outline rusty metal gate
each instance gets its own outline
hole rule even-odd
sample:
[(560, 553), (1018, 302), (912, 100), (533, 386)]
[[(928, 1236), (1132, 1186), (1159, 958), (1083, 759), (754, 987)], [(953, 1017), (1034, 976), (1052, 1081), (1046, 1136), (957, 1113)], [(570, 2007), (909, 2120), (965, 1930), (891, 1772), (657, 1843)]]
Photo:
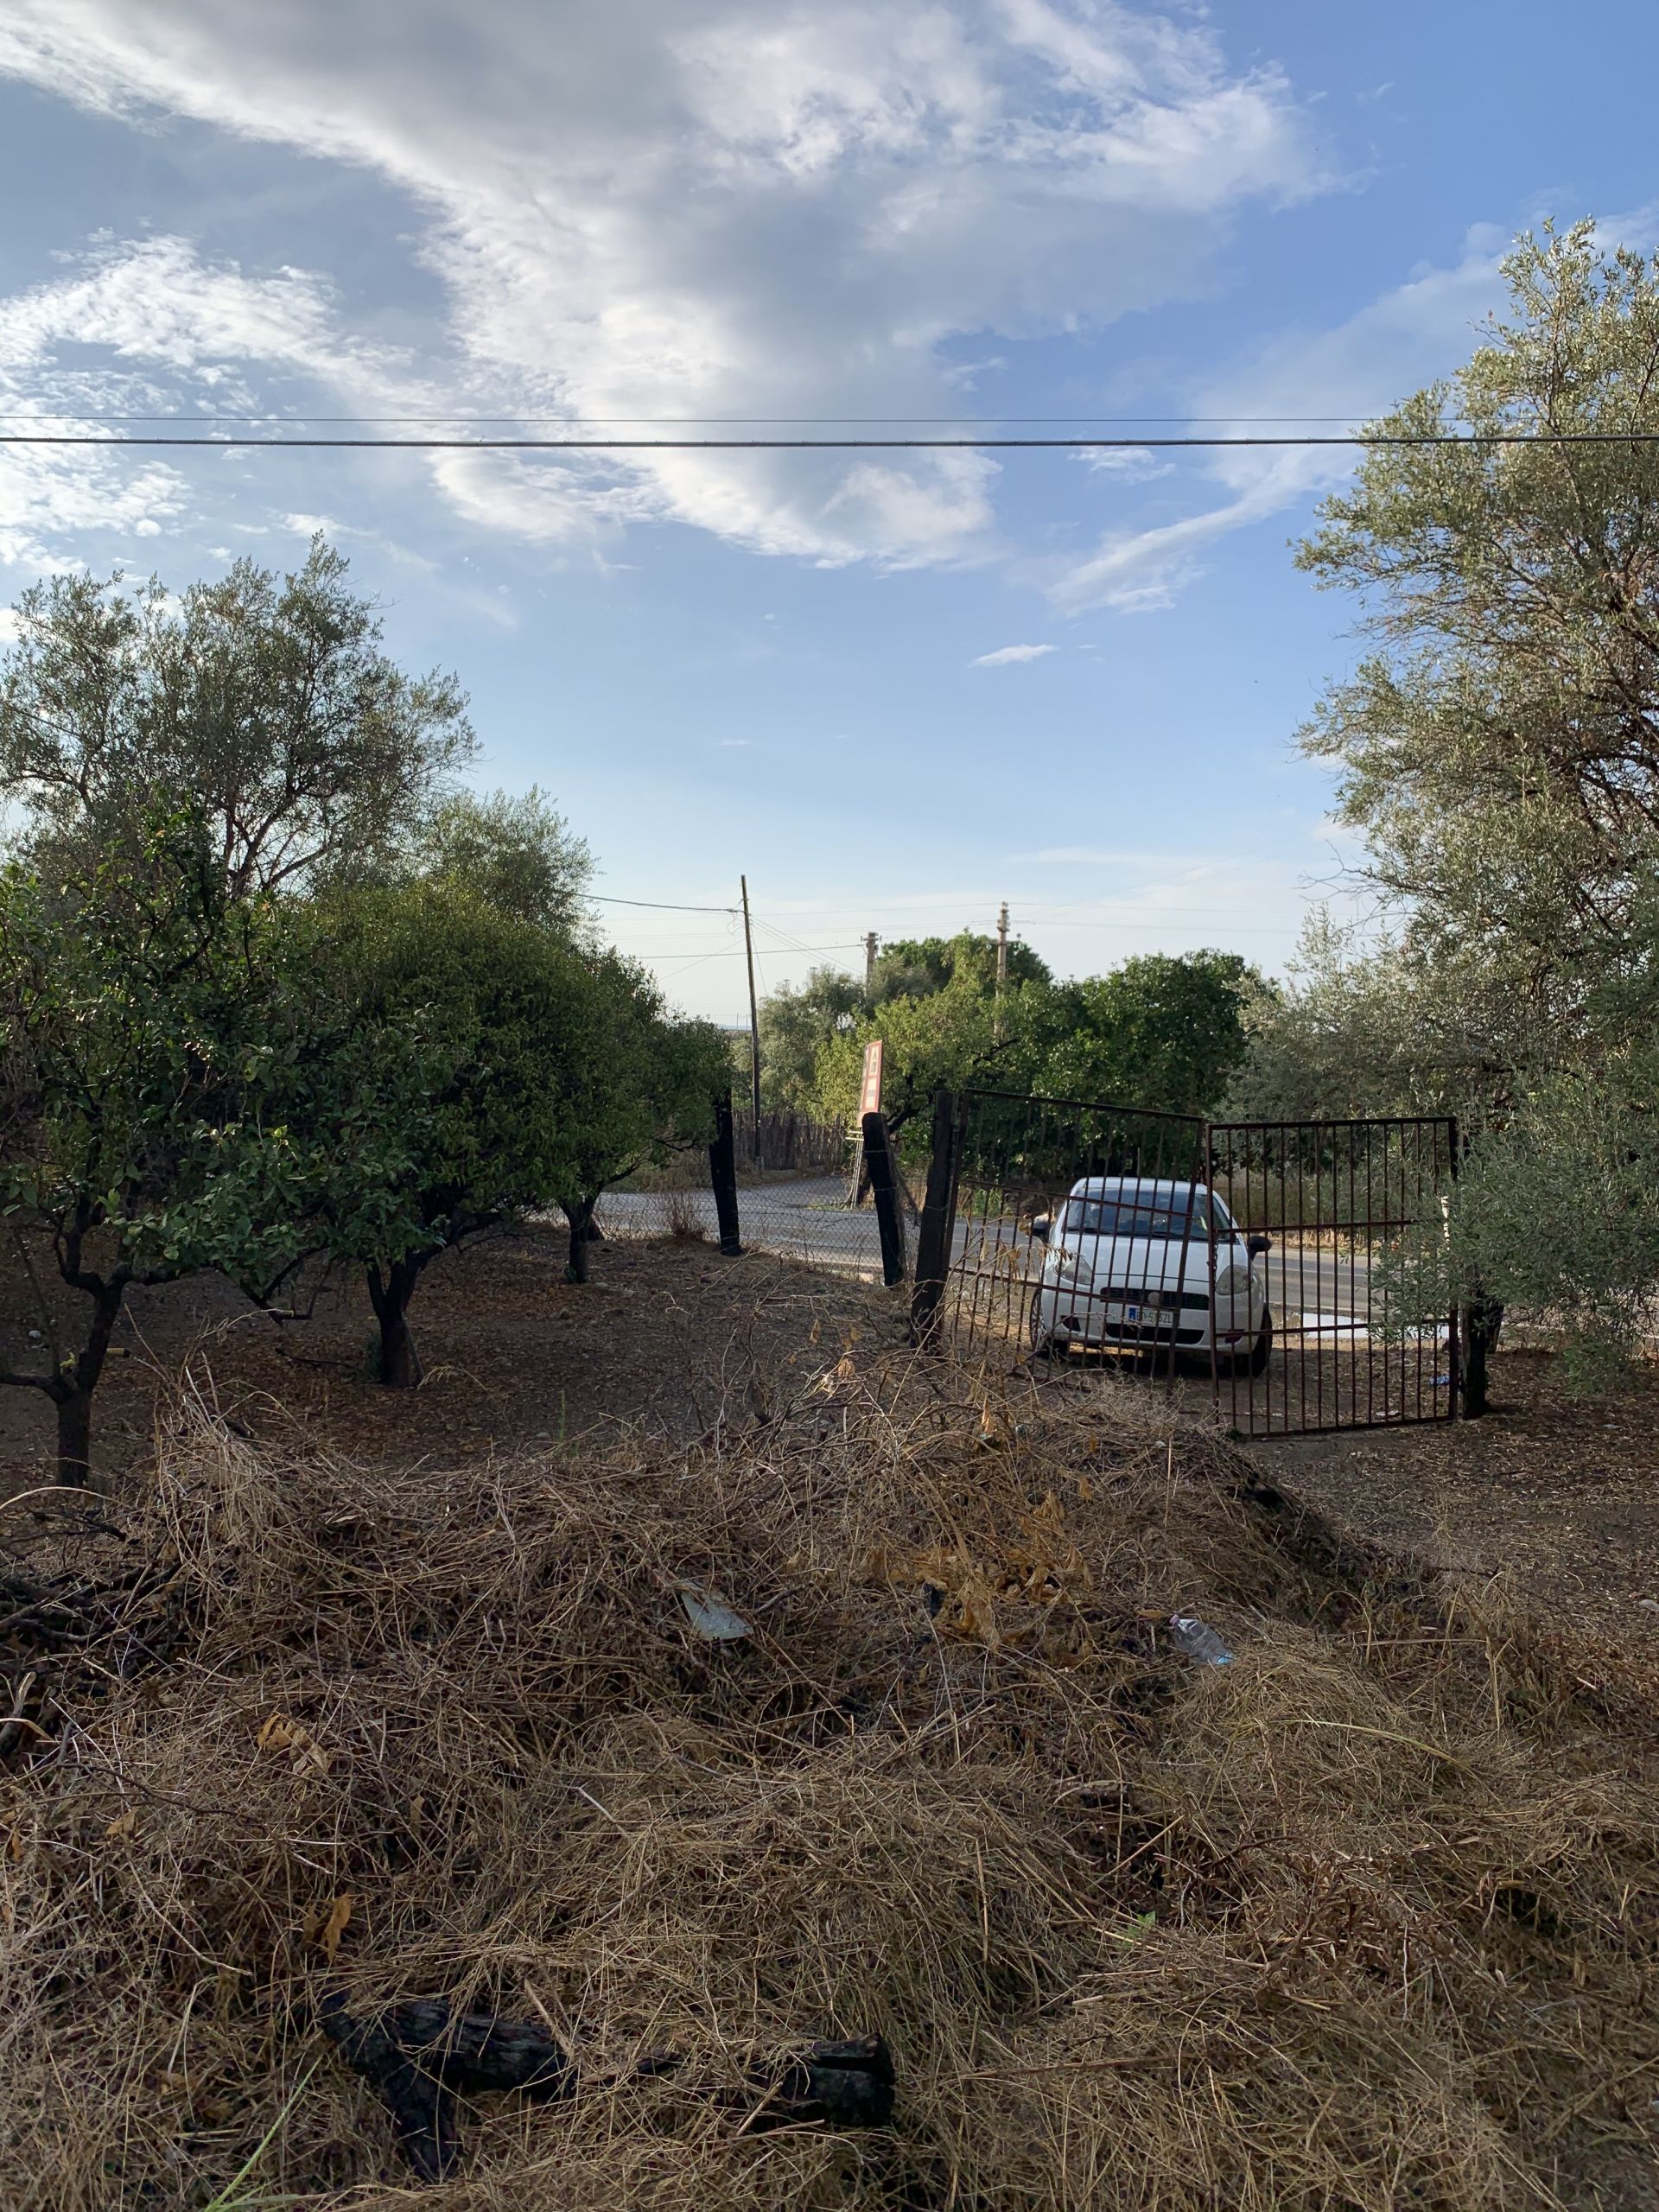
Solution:
[(988, 1368), (1042, 1362), (1045, 1374), (1155, 1373), (1174, 1394), (1210, 1401), (1225, 1427), (1249, 1435), (1302, 1433), (1451, 1419), (1459, 1403), (1459, 1343), (1445, 1250), (1446, 1210), (1457, 1160), (1455, 1125), (1447, 1116), (1223, 1124), (1112, 1104), (972, 1091), (938, 1098), (912, 1309), (918, 1336)]

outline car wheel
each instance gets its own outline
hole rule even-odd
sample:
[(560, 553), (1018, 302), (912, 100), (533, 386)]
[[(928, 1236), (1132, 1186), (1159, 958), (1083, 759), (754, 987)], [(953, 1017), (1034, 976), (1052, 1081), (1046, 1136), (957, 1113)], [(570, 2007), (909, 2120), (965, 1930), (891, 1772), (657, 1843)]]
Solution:
[(1268, 1364), (1273, 1342), (1273, 1322), (1270, 1311), (1264, 1310), (1260, 1331), (1246, 1359), (1240, 1363), (1250, 1376), (1258, 1376), (1264, 1373)]
[(1053, 1333), (1045, 1326), (1042, 1313), (1044, 1291), (1039, 1287), (1033, 1292), (1029, 1311), (1027, 1330), (1031, 1355), (1034, 1357), (1048, 1357), (1053, 1355)]

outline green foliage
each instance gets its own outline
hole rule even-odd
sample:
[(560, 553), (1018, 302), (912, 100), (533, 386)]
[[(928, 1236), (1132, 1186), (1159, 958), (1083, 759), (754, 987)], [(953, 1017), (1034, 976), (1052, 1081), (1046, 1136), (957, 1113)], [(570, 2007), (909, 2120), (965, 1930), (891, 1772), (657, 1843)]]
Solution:
[(1624, 432), (1659, 433), (1659, 264), (1625, 251), (1601, 261), (1590, 225), (1520, 242), (1505, 264), (1511, 306), (1463, 371), (1407, 402), (1375, 428), (1385, 434), (1592, 434), (1608, 442), (1371, 448), (1352, 490), (1329, 500), (1299, 560), (1321, 583), (1361, 593), (1375, 652), (1321, 702), (1303, 741), (1338, 769), (1340, 817), (1367, 841), (1369, 876), (1402, 911), (1407, 940), (1426, 956), (1478, 963), (1533, 1006), (1543, 1027), (1567, 1041), (1612, 1014), (1630, 1035), (1652, 1013), (1654, 890), (1659, 869), (1659, 582), (1647, 552), (1659, 530), (1659, 444), (1625, 442)]
[[(816, 1032), (817, 1046), (810, 1081), (796, 1077), (797, 1096), (824, 1119), (855, 1113), (864, 1043), (879, 1035), (885, 1046), (885, 1096), (889, 1121), (899, 1130), (925, 1128), (931, 1096), (938, 1088), (996, 1088), (1198, 1114), (1214, 1107), (1244, 1050), (1246, 1011), (1263, 986), (1236, 957), (1215, 953), (1132, 959), (1106, 976), (1056, 984), (1035, 956), (997, 1001), (994, 941), (965, 936), (902, 949), (929, 957), (908, 963), (904, 973), (944, 977), (934, 989), (895, 989), (856, 1020), (841, 1014), (833, 1024), (812, 1022), (802, 993), (787, 1011), (800, 1024), (791, 1046), (803, 1063)], [(826, 1009), (838, 1001), (828, 987), (813, 995), (810, 1006)]]
[(1018, 1009), (1030, 1035), (1027, 1070), (1030, 1088), (1039, 1094), (1089, 1101), (1109, 1101), (1166, 1112), (1206, 1116), (1217, 1107), (1246, 1049), (1245, 1012), (1262, 991), (1261, 981), (1237, 955), (1205, 951), (1190, 955), (1134, 957), (1109, 974), (1020, 995)]
[(785, 985), (761, 1001), (759, 1008), (764, 1106), (804, 1114), (814, 1110), (819, 1097), (819, 1058), (837, 1038), (855, 1033), (868, 1008), (862, 985), (851, 976), (827, 966), (812, 969), (805, 983), (798, 988)]
[(48, 1230), (60, 1276), (87, 1301), (80, 1342), (67, 1347), (52, 1333), (49, 1365), (0, 1370), (0, 1382), (35, 1387), (57, 1406), (60, 1478), (86, 1478), (92, 1401), (126, 1290), (216, 1267), (257, 1300), (268, 1300), (310, 1246), (314, 1217), (336, 1183), (395, 1189), (408, 1160), (383, 1116), (360, 1117), (358, 1100), (380, 1090), (373, 1047), (318, 988), (327, 962), (312, 917), (265, 898), (233, 897), (200, 817), (147, 813), (107, 856), (89, 861), (80, 843), (54, 849), (84, 863), (48, 876), (18, 861), (0, 870), (0, 1013), (5, 1023), (5, 1143), (0, 1157), (0, 1203), (16, 1226)]
[(1381, 1255), (1377, 1280), (1393, 1275), (1401, 1312), (1456, 1294), (1548, 1317), (1563, 1332), (1570, 1372), (1586, 1388), (1604, 1384), (1649, 1327), (1659, 1276), (1651, 1034), (1659, 1004), (1659, 579), (1649, 556), (1659, 514), (1659, 264), (1624, 250), (1605, 259), (1588, 224), (1520, 240), (1505, 264), (1510, 306), (1458, 375), (1417, 395), (1376, 427), (1388, 435), (1461, 432), (1524, 442), (1373, 447), (1350, 491), (1332, 499), (1299, 559), (1320, 583), (1358, 592), (1373, 651), (1319, 705), (1303, 743), (1338, 770), (1340, 817), (1366, 841), (1366, 874), (1398, 923), (1398, 941), (1354, 958), (1328, 936), (1262, 1020), (1234, 1096), (1255, 1110), (1455, 1110), (1476, 1140), (1444, 1236), (1424, 1230), (1415, 1250)]
[(555, 1194), (569, 1215), (589, 1205), (608, 1185), (649, 1161), (660, 1160), (671, 1145), (707, 1143), (713, 1134), (714, 1102), (729, 1084), (729, 1052), (724, 1033), (715, 1024), (671, 1018), (655, 981), (639, 964), (613, 950), (582, 958), (573, 1022), (547, 1068), (563, 1126), (562, 1178)]
[(121, 578), (55, 577), (25, 592), (16, 608), (16, 640), (0, 665), (0, 785), (25, 808), (24, 843), (54, 868), (86, 870), (87, 857), (129, 842), (150, 805), (192, 793), (203, 811), (210, 849), (232, 896), (308, 885), (341, 869), (360, 873), (396, 855), (476, 748), (452, 678), (405, 677), (380, 650), (380, 627), (371, 604), (350, 593), (344, 559), (316, 540), (302, 569), (282, 579), (245, 560), (175, 601), (156, 581), (130, 589)]
[(1524, 1096), (1502, 1126), (1484, 1135), (1457, 1188), (1452, 1240), (1463, 1283), (1477, 1284), (1503, 1304), (1548, 1318), (1564, 1334), (1564, 1363), (1571, 1382), (1587, 1394), (1618, 1381), (1653, 1327), (1659, 1292), (1659, 1129), (1649, 1103), (1656, 1095), (1653, 1065), (1623, 1057), (1604, 1072), (1557, 1071)]
[(1546, 1046), (1546, 1033), (1524, 996), (1501, 987), (1479, 963), (1396, 942), (1360, 946), (1318, 914), (1305, 932), (1300, 956), (1282, 986), (1258, 988), (1243, 1012), (1247, 1048), (1229, 1084), (1224, 1111), (1230, 1119), (1286, 1120), (1455, 1112), (1468, 1129), (1502, 1111)]
[(430, 1254), (493, 1222), (554, 1203), (569, 1169), (572, 1139), (554, 1067), (581, 1027), (586, 976), (582, 956), (567, 942), (473, 895), (433, 882), (356, 891), (330, 906), (337, 987), (351, 1004), (358, 1031), (378, 1047), (379, 1087), (373, 1102), (408, 1163), (391, 1185), (348, 1173), (330, 1199), (329, 1247), (337, 1255), (385, 1267)]
[[(874, 999), (878, 1004), (899, 996), (924, 996), (942, 990), (955, 979), (972, 980), (984, 991), (994, 988), (997, 965), (996, 938), (963, 931), (950, 939), (935, 937), (918, 940), (893, 940), (882, 949), (875, 966)], [(1031, 982), (1046, 984), (1052, 979), (1046, 965), (1023, 940), (1010, 938), (1007, 956), (1007, 981), (1012, 987)]]
[(1003, 1006), (1007, 1026), (1000, 1033), (994, 995), (971, 969), (963, 969), (931, 994), (897, 995), (881, 1004), (854, 1030), (838, 1032), (819, 1056), (813, 1106), (820, 1118), (852, 1120), (856, 1116), (864, 1043), (878, 1035), (884, 1042), (884, 1106), (892, 1128), (925, 1133), (931, 1095), (936, 1089), (989, 1083), (995, 1072), (1014, 1064), (1015, 1031), (1010, 1009), (1016, 994), (1009, 992)]
[(308, 1132), (334, 1084), (333, 1050), (349, 1040), (320, 1030), (315, 988), (315, 932), (268, 902), (229, 895), (199, 820), (150, 816), (123, 849), (78, 881), (50, 881), (20, 862), (0, 871), (0, 977), (13, 1077), (0, 1184), (9, 1210), (22, 1210), (49, 1225), (71, 1272), (92, 1266), (104, 1280), (157, 1281), (214, 1266), (257, 1294), (278, 1282), (302, 1251), (302, 1219), (316, 1173)]
[(524, 794), (455, 792), (440, 800), (422, 823), (410, 846), (406, 874), (471, 894), (501, 912), (569, 936), (581, 929), (580, 897), (594, 868), (590, 851), (536, 786)]

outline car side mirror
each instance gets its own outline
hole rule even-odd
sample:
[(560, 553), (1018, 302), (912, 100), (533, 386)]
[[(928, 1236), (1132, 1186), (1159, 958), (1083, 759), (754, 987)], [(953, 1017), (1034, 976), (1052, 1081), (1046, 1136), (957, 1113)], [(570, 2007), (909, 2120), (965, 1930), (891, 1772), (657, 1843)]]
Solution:
[(1033, 1217), (1030, 1225), (1030, 1234), (1036, 1240), (1046, 1243), (1048, 1240), (1051, 1226), (1051, 1217), (1044, 1214)]
[(1246, 1240), (1247, 1254), (1252, 1258), (1266, 1255), (1271, 1249), (1271, 1239), (1266, 1233), (1255, 1232), (1249, 1235)]

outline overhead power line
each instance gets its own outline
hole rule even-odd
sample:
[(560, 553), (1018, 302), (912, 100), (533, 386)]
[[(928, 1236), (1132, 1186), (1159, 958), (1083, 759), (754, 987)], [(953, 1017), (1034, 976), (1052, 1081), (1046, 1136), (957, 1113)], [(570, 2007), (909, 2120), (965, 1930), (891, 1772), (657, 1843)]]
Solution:
[(1659, 444), (1659, 429), (1606, 432), (1370, 433), (1301, 435), (1140, 435), (669, 438), (562, 436), (406, 437), (273, 437), (232, 433), (215, 435), (148, 434), (106, 439), (85, 432), (0, 432), (0, 447), (96, 448), (106, 453), (118, 449), (320, 450), (530, 452), (1016, 450), (1206, 450), (1253, 448), (1491, 448)]
[(664, 911), (733, 914), (741, 910), (733, 906), (652, 901), (583, 892), (578, 894), (581, 899), (589, 902), (614, 904)]
[(537, 415), (512, 410), (483, 413), (458, 410), (396, 415), (347, 415), (209, 412), (125, 413), (32, 409), (0, 410), (0, 421), (68, 423), (199, 423), (279, 425), (324, 424), (335, 426), (416, 424), (556, 423), (572, 429), (585, 425), (747, 425), (767, 426), (893, 425), (924, 426), (1006, 424), (1027, 426), (1200, 423), (1348, 423), (1387, 413), (1386, 406), (1351, 410), (1341, 415), (1295, 414), (1267, 416), (1115, 416), (1077, 414), (1054, 416), (978, 415), (975, 416), (835, 415), (825, 416), (747, 415), (615, 416), (594, 414)]

